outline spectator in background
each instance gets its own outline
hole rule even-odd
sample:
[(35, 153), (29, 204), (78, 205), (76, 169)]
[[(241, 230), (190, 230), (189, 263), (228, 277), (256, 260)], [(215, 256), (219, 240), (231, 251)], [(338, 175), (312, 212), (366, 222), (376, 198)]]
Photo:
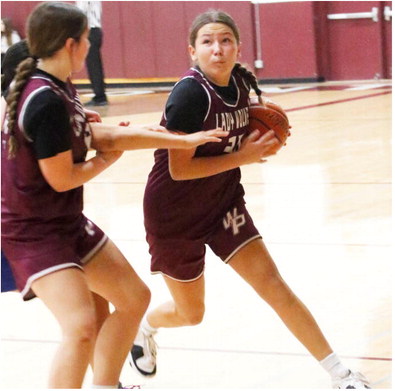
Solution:
[(104, 106), (108, 104), (105, 89), (103, 65), (101, 56), (102, 36), (103, 38), (101, 17), (102, 15), (102, 8), (101, 1), (76, 1), (76, 5), (87, 15), (89, 29), (90, 27), (89, 40), (91, 45), (88, 54), (86, 61), (87, 68), (94, 94), (95, 94), (92, 100), (85, 104), (85, 106)]
[(1, 61), (3, 64), (3, 59), (5, 54), (9, 47), (21, 40), (21, 39), (18, 33), (13, 27), (12, 22), (10, 18), (2, 18), (1, 21)]

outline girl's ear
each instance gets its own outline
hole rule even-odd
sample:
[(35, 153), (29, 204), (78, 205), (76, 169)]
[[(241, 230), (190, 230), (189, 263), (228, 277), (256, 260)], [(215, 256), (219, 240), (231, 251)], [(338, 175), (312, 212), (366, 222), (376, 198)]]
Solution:
[(68, 52), (72, 52), (72, 50), (73, 50), (76, 43), (76, 41), (72, 38), (70, 37), (69, 39), (68, 37), (65, 43), (65, 46), (64, 46)]
[(192, 60), (194, 63), (197, 59), (196, 52), (195, 48), (191, 45), (189, 45), (188, 48), (189, 53)]

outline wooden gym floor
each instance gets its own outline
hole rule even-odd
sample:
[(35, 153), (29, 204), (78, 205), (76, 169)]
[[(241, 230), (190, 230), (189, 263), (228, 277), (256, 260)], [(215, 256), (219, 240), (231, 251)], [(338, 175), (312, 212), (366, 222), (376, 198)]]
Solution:
[[(253, 165), (242, 168), (247, 205), (284, 278), (313, 313), (332, 346), (350, 368), (363, 372), (370, 380), (374, 388), (392, 389), (391, 214), (391, 82), (351, 82), (277, 86), (263, 86), (265, 93), (288, 111), (293, 134), (285, 148), (263, 165)], [(208, 252), (206, 263), (207, 309), (203, 324), (193, 327), (162, 330), (156, 339), (159, 346), (157, 376), (152, 379), (140, 378), (125, 364), (121, 380), (125, 384), (134, 384), (146, 389), (330, 389), (329, 377), (278, 319), (272, 310), (255, 295), (253, 291), (226, 266)], [(152, 151), (135, 151), (126, 153), (115, 165), (85, 186), (86, 214), (102, 227), (119, 246), (139, 274), (152, 289), (152, 306), (170, 297), (161, 277), (149, 274), (149, 258), (143, 227), (142, 198), (147, 176), (153, 163)], [(49, 365), (60, 337), (57, 323), (38, 299), (24, 304), (16, 293), (1, 294), (1, 372), (0, 389), (45, 389)], [(98, 109), (106, 122), (117, 123), (122, 119), (137, 123), (158, 122), (168, 93), (167, 89), (140, 88), (136, 89), (109, 89), (110, 106)], [(82, 100), (90, 100), (89, 91), (81, 90)], [(91, 376), (88, 372), (85, 385), (89, 387)]]

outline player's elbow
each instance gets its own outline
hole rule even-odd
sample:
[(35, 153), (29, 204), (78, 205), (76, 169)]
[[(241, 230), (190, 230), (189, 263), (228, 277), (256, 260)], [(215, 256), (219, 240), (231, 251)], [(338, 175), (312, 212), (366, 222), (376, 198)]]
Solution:
[(109, 136), (108, 138), (102, 138), (99, 140), (95, 140), (91, 143), (91, 147), (96, 150), (105, 151), (111, 151), (115, 150), (115, 142), (113, 137)]
[(91, 148), (96, 150), (105, 151), (110, 151), (115, 150), (116, 137), (115, 133), (110, 131), (106, 129), (96, 128), (95, 127), (92, 133)]
[(50, 185), (52, 189), (56, 192), (60, 193), (65, 192), (72, 189), (73, 188), (69, 186), (65, 183), (51, 183)]
[(196, 179), (194, 176), (194, 172), (195, 170), (193, 164), (192, 164), (187, 160), (181, 160), (173, 159), (172, 155), (170, 155), (169, 158), (169, 165), (168, 165), (171, 178), (175, 181), (180, 181), (187, 180)]
[(47, 182), (49, 185), (54, 191), (59, 193), (66, 192), (75, 188), (78, 186), (72, 179), (73, 178), (65, 178), (65, 176), (59, 176), (59, 177), (47, 179)]
[(182, 169), (174, 167), (170, 167), (169, 171), (170, 173), (171, 178), (175, 181), (185, 180), (186, 179)]
[(70, 190), (75, 187), (72, 183), (67, 177), (66, 179), (66, 175), (49, 175), (44, 171), (43, 175), (47, 183), (55, 192), (60, 193)]

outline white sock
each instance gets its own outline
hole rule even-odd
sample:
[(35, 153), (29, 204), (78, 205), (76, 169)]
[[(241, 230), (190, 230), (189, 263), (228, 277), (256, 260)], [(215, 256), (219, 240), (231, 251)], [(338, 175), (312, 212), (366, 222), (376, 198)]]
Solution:
[(141, 324), (141, 328), (149, 334), (154, 334), (159, 330), (156, 328), (152, 327), (149, 323), (147, 319), (147, 316), (145, 315), (142, 320)]
[(91, 389), (118, 389), (118, 384), (113, 386), (109, 385), (108, 386), (102, 385), (96, 385), (92, 384)]
[(333, 379), (336, 378), (343, 378), (349, 375), (350, 371), (349, 369), (342, 364), (339, 357), (334, 353), (333, 353), (329, 355), (324, 359), (319, 362), (324, 369), (328, 372)]

